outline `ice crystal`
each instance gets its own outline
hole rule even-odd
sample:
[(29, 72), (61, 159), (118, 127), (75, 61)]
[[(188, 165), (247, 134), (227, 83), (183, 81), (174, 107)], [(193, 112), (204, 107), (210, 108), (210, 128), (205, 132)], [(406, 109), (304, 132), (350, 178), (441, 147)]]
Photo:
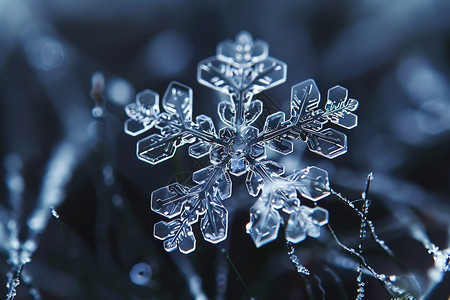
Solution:
[[(155, 127), (161, 133), (153, 133), (137, 142), (137, 158), (151, 164), (157, 164), (172, 157), (180, 145), (189, 144), (188, 154), (196, 159), (209, 155), (210, 165), (192, 174), (195, 186), (189, 187), (176, 182), (152, 192), (151, 209), (172, 221), (159, 221), (154, 227), (154, 237), (163, 240), (165, 250), (172, 251), (177, 248), (183, 253), (189, 253), (195, 250), (196, 242), (192, 227), (201, 217), (200, 226), (204, 239), (212, 243), (219, 243), (227, 238), (228, 224), (228, 212), (221, 202), (232, 196), (232, 181), (230, 175), (239, 176), (246, 174), (245, 182), (249, 194), (258, 198), (250, 210), (250, 221), (246, 228), (257, 248), (275, 239), (281, 224), (286, 224), (286, 239), (295, 244), (309, 236), (318, 238), (322, 226), (328, 223), (328, 211), (318, 206), (313, 208), (301, 204), (302, 198), (317, 202), (330, 194), (327, 171), (311, 166), (285, 175), (285, 168), (281, 163), (267, 159), (266, 153), (267, 149), (286, 155), (293, 151), (293, 139), (303, 140), (311, 151), (330, 159), (347, 152), (347, 139), (345, 134), (325, 126), (329, 122), (350, 130), (357, 125), (357, 117), (352, 111), (356, 110), (359, 101), (349, 98), (346, 89), (338, 85), (329, 89), (325, 106), (321, 108), (321, 97), (315, 82), (311, 78), (292, 86), (290, 102), (290, 116), (280, 111), (268, 116), (261, 131), (253, 125), (263, 111), (263, 102), (255, 98), (257, 94), (285, 82), (287, 67), (285, 63), (268, 55), (268, 45), (262, 40), (253, 40), (249, 32), (240, 32), (234, 41), (229, 40), (219, 43), (216, 55), (199, 62), (197, 76), (199, 83), (226, 95), (228, 99), (218, 104), (218, 116), (225, 125), (217, 131), (211, 118), (203, 114), (192, 119), (193, 92), (191, 88), (177, 82), (171, 82), (162, 98), (164, 112), (160, 112), (159, 93), (149, 90), (138, 93), (135, 102), (127, 105), (125, 111), (130, 118), (125, 122), (125, 132), (135, 137)], [(281, 211), (288, 216), (287, 222), (282, 221)]]

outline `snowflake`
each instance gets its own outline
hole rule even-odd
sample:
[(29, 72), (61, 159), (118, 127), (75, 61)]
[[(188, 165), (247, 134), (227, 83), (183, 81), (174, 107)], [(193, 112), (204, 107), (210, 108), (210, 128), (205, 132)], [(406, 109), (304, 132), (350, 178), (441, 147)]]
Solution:
[(301, 197), (317, 202), (330, 194), (328, 175), (325, 170), (312, 166), (285, 175), (285, 167), (278, 162), (267, 159), (267, 149), (287, 155), (293, 151), (292, 138), (306, 141), (309, 150), (331, 159), (348, 151), (346, 135), (334, 129), (323, 127), (329, 122), (350, 129), (357, 126), (357, 116), (352, 113), (358, 106), (358, 100), (348, 98), (348, 91), (339, 85), (329, 89), (325, 108), (320, 108), (320, 94), (314, 81), (310, 79), (292, 86), (290, 105), (290, 116), (286, 119), (285, 112), (277, 112), (268, 116), (261, 131), (253, 125), (263, 111), (263, 102), (254, 98), (257, 94), (285, 82), (287, 65), (283, 62), (268, 56), (268, 45), (264, 41), (254, 40), (248, 32), (240, 32), (235, 41), (227, 40), (218, 45), (216, 55), (200, 62), (198, 66), (198, 82), (228, 96), (228, 100), (218, 103), (218, 115), (225, 125), (217, 131), (211, 118), (202, 114), (192, 120), (192, 88), (177, 82), (171, 82), (162, 99), (164, 112), (160, 112), (159, 96), (155, 91), (147, 90), (137, 94), (135, 103), (128, 104), (125, 109), (129, 118), (125, 123), (125, 132), (133, 136), (139, 135), (154, 127), (160, 131), (137, 141), (137, 158), (151, 164), (157, 164), (172, 157), (178, 147), (189, 143), (189, 155), (197, 159), (209, 155), (210, 165), (192, 174), (196, 186), (188, 187), (176, 182), (156, 190), (151, 194), (151, 209), (172, 221), (160, 221), (154, 225), (154, 237), (163, 240), (164, 249), (171, 252), (177, 248), (186, 255), (196, 249), (196, 240), (191, 226), (200, 220), (201, 231), (205, 240), (212, 243), (219, 243), (227, 238), (228, 224), (228, 212), (221, 202), (232, 196), (232, 181), (230, 175), (239, 176), (246, 174), (245, 182), (249, 194), (258, 198), (250, 210), (250, 221), (246, 228), (257, 248), (277, 238), (282, 218), (279, 211), (283, 211), (288, 217), (286, 224), (286, 240), (296, 244), (309, 236), (319, 238), (321, 226), (328, 223), (328, 211), (318, 206), (313, 208), (301, 204)]

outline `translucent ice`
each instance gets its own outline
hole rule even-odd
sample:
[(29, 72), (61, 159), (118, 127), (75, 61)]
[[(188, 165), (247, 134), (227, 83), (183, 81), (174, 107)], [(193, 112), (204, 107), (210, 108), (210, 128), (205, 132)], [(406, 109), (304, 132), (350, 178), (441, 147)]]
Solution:
[[(177, 248), (183, 253), (189, 253), (195, 250), (196, 242), (191, 226), (199, 221), (204, 240), (217, 244), (227, 238), (228, 212), (221, 203), (232, 196), (232, 181), (230, 175), (239, 176), (246, 175), (245, 182), (249, 194), (257, 198), (250, 210), (250, 221), (246, 228), (257, 248), (277, 238), (279, 227), (283, 221), (286, 225), (286, 239), (295, 244), (308, 236), (316, 237), (320, 236), (320, 227), (328, 222), (328, 212), (320, 207), (311, 208), (302, 204), (304, 200), (316, 202), (331, 194), (326, 170), (311, 166), (285, 175), (285, 165), (273, 160), (267, 160), (266, 148), (287, 155), (294, 151), (293, 139), (303, 140), (311, 151), (331, 159), (347, 151), (347, 136), (335, 129), (327, 127), (328, 121), (349, 130), (357, 125), (357, 116), (353, 113), (359, 105), (357, 101), (348, 97), (348, 90), (337, 85), (328, 91), (327, 100), (322, 109), (320, 94), (315, 82), (310, 79), (294, 85), (291, 92), (289, 116), (280, 110), (266, 117), (261, 128), (253, 124), (264, 112), (263, 102), (255, 98), (256, 94), (286, 81), (286, 64), (269, 56), (267, 43), (253, 39), (249, 32), (240, 32), (234, 41), (228, 40), (218, 44), (216, 55), (200, 62), (197, 76), (199, 83), (225, 94), (224, 100), (218, 104), (217, 112), (223, 126), (216, 128), (212, 119), (205, 115), (198, 115), (193, 122), (192, 112), (193, 93), (191, 88), (177, 82), (171, 82), (162, 99), (162, 113), (160, 109), (158, 94), (149, 90), (139, 93), (135, 102), (126, 106), (126, 112), (130, 118), (125, 125), (125, 131), (131, 135), (137, 135), (152, 129), (160, 132), (154, 132), (137, 142), (137, 157), (150, 164), (156, 164), (172, 157), (179, 147), (189, 143), (188, 154), (194, 158), (208, 157), (210, 165), (194, 173), (192, 178), (195, 185), (190, 187), (175, 183), (152, 192), (151, 209), (172, 221), (159, 221), (154, 227), (154, 236), (164, 241), (164, 248), (169, 252)], [(289, 219), (284, 222), (279, 210)]]

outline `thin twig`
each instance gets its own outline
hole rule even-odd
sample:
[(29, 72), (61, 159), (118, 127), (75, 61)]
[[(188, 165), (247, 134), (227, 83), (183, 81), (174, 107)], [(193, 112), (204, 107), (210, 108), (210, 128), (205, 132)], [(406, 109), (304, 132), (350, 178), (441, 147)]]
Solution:
[[(369, 232), (371, 238), (397, 265), (403, 270), (408, 273), (410, 273), (407, 268), (395, 255), (392, 250), (388, 247), (384, 241), (379, 238), (375, 231), (375, 228), (372, 221), (366, 218), (366, 223), (370, 229)], [(337, 192), (330, 188), (330, 193), (334, 195), (357, 213), (360, 218), (363, 218), (364, 216), (363, 212), (358, 209), (354, 204), (358, 200), (352, 201), (349, 200)], [(367, 195), (370, 185), (370, 181), (369, 184), (366, 184), (365, 194)]]
[(225, 248), (222, 248), (222, 254), (223, 252), (227, 261), (230, 265), (237, 279), (240, 283), (243, 288), (248, 299), (253, 299), (250, 295), (248, 290), (243, 280), (234, 264)]
[(286, 239), (286, 244), (288, 252), (289, 257), (292, 263), (296, 269), (298, 273), (300, 273), (306, 275), (310, 275), (310, 271), (300, 263), (300, 261), (298, 257), (294, 252), (295, 252), (295, 250), (292, 243), (287, 240)]
[(345, 250), (351, 254), (358, 257), (362, 265), (363, 266), (378, 280), (389, 294), (394, 297), (399, 295), (393, 291), (394, 288), (392, 284), (385, 279), (384, 280), (382, 275), (377, 273), (370, 265), (368, 265), (364, 257), (355, 250), (354, 249), (347, 246), (340, 242), (337, 236), (334, 231), (331, 227), (330, 224), (327, 224), (327, 227), (338, 245)]
[[(360, 239), (358, 247), (358, 252), (362, 257), (363, 251), (363, 242), (366, 235), (367, 216), (369, 204), (369, 200), (367, 199), (370, 186), (371, 179), (373, 178), (372, 173), (370, 173), (367, 178), (365, 190), (362, 194), (362, 201), (363, 199), (362, 208), (362, 214), (360, 222)], [(357, 299), (361, 300), (364, 296), (365, 289), (364, 288), (365, 284), (362, 278), (363, 273), (362, 272), (362, 265), (361, 260), (359, 266), (357, 270), (358, 273), (357, 278), (358, 287), (357, 292)]]

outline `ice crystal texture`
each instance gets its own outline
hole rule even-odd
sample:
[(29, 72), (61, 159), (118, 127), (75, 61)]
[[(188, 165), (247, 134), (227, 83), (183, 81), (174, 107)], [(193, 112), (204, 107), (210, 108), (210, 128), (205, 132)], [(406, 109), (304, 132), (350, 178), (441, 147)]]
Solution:
[(288, 156), (293, 150), (293, 139), (304, 140), (311, 151), (330, 159), (347, 152), (347, 138), (345, 134), (325, 126), (329, 122), (347, 129), (357, 126), (357, 117), (352, 111), (356, 110), (359, 101), (349, 98), (346, 89), (338, 85), (329, 89), (325, 105), (322, 109), (320, 94), (314, 80), (309, 79), (292, 86), (289, 117), (280, 111), (268, 116), (261, 131), (253, 125), (263, 111), (263, 102), (255, 98), (257, 94), (285, 82), (287, 66), (284, 62), (268, 56), (268, 45), (261, 40), (253, 40), (249, 32), (240, 32), (235, 41), (227, 40), (217, 46), (217, 55), (199, 62), (197, 76), (200, 83), (229, 97), (218, 104), (218, 113), (225, 126), (217, 130), (211, 118), (203, 114), (192, 119), (193, 93), (191, 88), (177, 82), (171, 82), (162, 98), (163, 113), (160, 111), (159, 96), (155, 91), (147, 90), (137, 94), (135, 103), (128, 104), (125, 109), (129, 118), (125, 123), (125, 132), (133, 136), (140, 135), (154, 127), (160, 131), (137, 141), (137, 158), (151, 164), (157, 164), (173, 156), (177, 148), (185, 144), (190, 144), (188, 151), (190, 156), (197, 159), (208, 155), (211, 165), (192, 174), (196, 186), (190, 187), (174, 183), (156, 190), (151, 195), (151, 209), (172, 221), (159, 221), (154, 227), (154, 237), (163, 240), (165, 250), (172, 251), (178, 248), (183, 254), (195, 251), (196, 241), (191, 225), (199, 221), (204, 239), (212, 243), (219, 243), (227, 238), (228, 224), (228, 212), (221, 202), (232, 196), (232, 176), (246, 175), (245, 183), (250, 195), (257, 197), (255, 204), (250, 208), (250, 221), (247, 225), (247, 231), (258, 248), (275, 239), (282, 223), (282, 215), (287, 215), (286, 228), (286, 240), (296, 244), (309, 236), (319, 238), (321, 226), (328, 223), (328, 211), (318, 206), (313, 208), (301, 204), (302, 198), (317, 202), (330, 194), (328, 175), (325, 170), (312, 166), (285, 175), (285, 167), (278, 162), (267, 159), (266, 151), (271, 150)]

